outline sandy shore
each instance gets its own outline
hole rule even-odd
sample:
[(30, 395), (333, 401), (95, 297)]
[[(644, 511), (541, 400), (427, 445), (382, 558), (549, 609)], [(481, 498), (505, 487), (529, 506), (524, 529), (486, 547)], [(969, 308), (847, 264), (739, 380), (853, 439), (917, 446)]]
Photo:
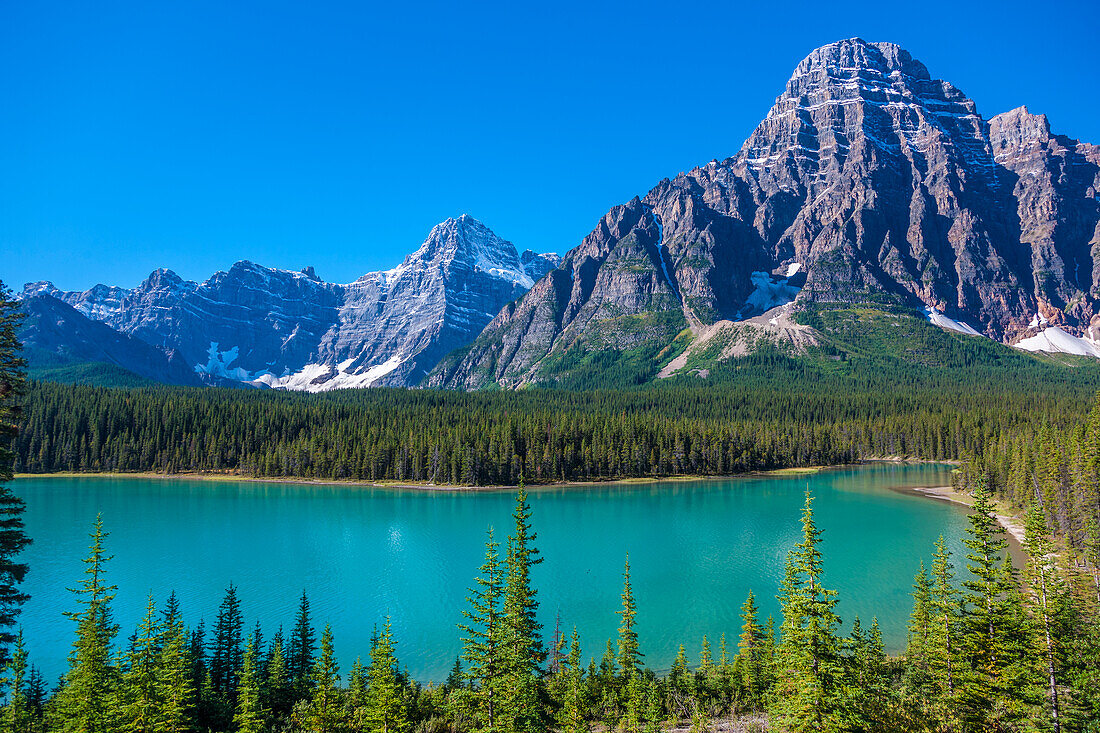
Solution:
[[(224, 482), (242, 482), (326, 486), (364, 487), (452, 492), (457, 491), (467, 492), (501, 490), (516, 490), (514, 485), (491, 485), (477, 486), (391, 481), (326, 480), (295, 477), (254, 477), (246, 475), (217, 473), (182, 473), (172, 474), (149, 472), (54, 472), (50, 473), (15, 473), (15, 479), (58, 478), (90, 478), (184, 480)], [(793, 476), (814, 474), (831, 467), (815, 466), (752, 472), (727, 476), (689, 475), (543, 483), (529, 484), (529, 488), (562, 488), (607, 485), (633, 485), (663, 482), (688, 482), (759, 476)], [(850, 467), (859, 464), (850, 464), (836, 468)]]
[[(1021, 546), (1024, 542), (1025, 530), (1021, 520), (1005, 511), (999, 503), (993, 500), (994, 516), (1007, 533), (1013, 537)], [(922, 488), (914, 487), (911, 491), (932, 497), (956, 503), (966, 506), (973, 506), (973, 496), (953, 490), (951, 486)]]

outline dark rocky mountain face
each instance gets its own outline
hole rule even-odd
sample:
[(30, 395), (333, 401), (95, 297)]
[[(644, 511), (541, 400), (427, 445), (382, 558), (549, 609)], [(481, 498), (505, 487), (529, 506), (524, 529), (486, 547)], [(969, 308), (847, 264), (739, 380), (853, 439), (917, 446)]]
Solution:
[(119, 332), (100, 322), (90, 319), (71, 306), (46, 293), (40, 293), (23, 299), (22, 304), (24, 320), (19, 333), (25, 356), (32, 365), (49, 368), (74, 364), (97, 363), (111, 364), (145, 379), (180, 385), (200, 385), (199, 378), (186, 362), (174, 351), (163, 351), (133, 337)]
[[(174, 351), (194, 375), (210, 384), (239, 383), (315, 391), (342, 387), (416, 384), (446, 353), (468, 344), (506, 303), (525, 293), (535, 278), (558, 264), (556, 255), (519, 254), (515, 247), (469, 216), (437, 224), (421, 247), (391, 271), (369, 273), (350, 285), (323, 283), (309, 267), (303, 272), (280, 271), (243, 261), (201, 283), (185, 281), (169, 270), (158, 270), (134, 290), (99, 285), (85, 292), (63, 292), (44, 282), (24, 287), (25, 303), (46, 295), (63, 301), (99, 325), (165, 352)], [(66, 341), (63, 331), (56, 332), (55, 341)]]
[(510, 387), (551, 378), (564, 353), (602, 348), (630, 349), (643, 344), (670, 345), (686, 325), (697, 343), (726, 333), (724, 356), (742, 354), (755, 336), (812, 340), (789, 317), (812, 302), (824, 307), (855, 303), (886, 303), (926, 310), (934, 322), (967, 324), (990, 338), (1013, 344), (1053, 324), (1076, 336), (1100, 335), (1100, 148), (1051, 134), (1046, 119), (1021, 108), (984, 121), (973, 102), (948, 82), (933, 79), (925, 67), (897, 45), (849, 39), (813, 51), (797, 68), (768, 114), (735, 156), (663, 180), (643, 198), (613, 209), (556, 270), (496, 318), (462, 358), (446, 361), (429, 380), (432, 384), (472, 389), (496, 382)]

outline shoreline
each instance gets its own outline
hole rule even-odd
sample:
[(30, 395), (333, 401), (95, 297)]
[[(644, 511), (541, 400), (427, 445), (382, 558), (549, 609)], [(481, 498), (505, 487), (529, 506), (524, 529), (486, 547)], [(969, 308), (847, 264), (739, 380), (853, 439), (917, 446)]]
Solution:
[[(479, 486), (391, 481), (376, 481), (325, 479), (314, 479), (299, 477), (257, 477), (227, 473), (180, 473), (134, 472), (86, 472), (63, 471), (46, 473), (15, 473), (14, 479), (71, 478), (119, 478), (208, 481), (215, 482), (247, 482), (300, 485), (362, 487), (447, 492), (466, 492), (516, 490), (514, 485), (487, 485)], [(686, 482), (758, 477), (792, 477), (817, 474), (823, 471), (841, 469), (874, 463), (918, 464), (938, 463), (949, 464), (953, 462), (887, 457), (875, 457), (848, 464), (786, 468), (727, 475), (679, 475), (659, 477), (640, 477), (598, 480), (537, 483), (527, 485), (528, 489), (563, 488), (608, 485), (641, 485), (662, 482)]]
[[(973, 500), (970, 495), (955, 491), (951, 486), (942, 486), (940, 487), (913, 487), (906, 490), (926, 497), (958, 504), (970, 508), (973, 504)], [(1021, 520), (1004, 510), (1000, 503), (991, 497), (991, 501), (994, 511), (994, 516), (1006, 534), (1022, 547), (1025, 539), (1025, 531)]]

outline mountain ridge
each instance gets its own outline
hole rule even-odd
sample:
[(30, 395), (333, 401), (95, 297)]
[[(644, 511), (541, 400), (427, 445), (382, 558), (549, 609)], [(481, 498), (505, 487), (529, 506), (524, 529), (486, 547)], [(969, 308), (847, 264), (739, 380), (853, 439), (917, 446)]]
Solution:
[(134, 289), (98, 285), (85, 291), (62, 292), (47, 281), (26, 284), (21, 295), (23, 300), (44, 295), (58, 299), (92, 320), (159, 349), (178, 352), (202, 382), (215, 385), (234, 384), (315, 391), (352, 386), (408, 386), (419, 381), (446, 353), (469, 342), (505, 303), (520, 295), (557, 262), (556, 255), (521, 252), (468, 214), (436, 224), (422, 245), (393, 269), (366, 274), (349, 284), (324, 283), (310, 266), (299, 272), (265, 267), (245, 259), (201, 282), (187, 281), (169, 269), (159, 268)]

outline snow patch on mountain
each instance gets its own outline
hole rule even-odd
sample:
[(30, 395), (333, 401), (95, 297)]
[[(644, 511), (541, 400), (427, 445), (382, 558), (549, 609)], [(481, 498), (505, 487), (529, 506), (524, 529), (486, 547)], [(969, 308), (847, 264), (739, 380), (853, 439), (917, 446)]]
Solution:
[(406, 359), (403, 355), (395, 354), (384, 362), (370, 367), (365, 371), (358, 373), (349, 370), (355, 359), (348, 359), (335, 366), (327, 364), (315, 363), (309, 364), (297, 372), (278, 377), (268, 372), (248, 381), (255, 386), (264, 386), (274, 389), (315, 393), (338, 389), (370, 387), (375, 385), (379, 380), (399, 367)]
[(1100, 358), (1100, 343), (1089, 338), (1077, 337), (1056, 326), (1052, 326), (1033, 336), (1028, 337), (1014, 344), (1015, 348), (1033, 352), (1062, 353), (1079, 355)]
[[(765, 271), (755, 271), (751, 273), (750, 279), (755, 288), (737, 315), (738, 320), (752, 315), (762, 313), (793, 301), (801, 291), (801, 287), (790, 284), (789, 277), (796, 273), (797, 269), (787, 277), (778, 278)], [(788, 267), (788, 273), (792, 268)]]
[(925, 308), (925, 313), (930, 323), (945, 329), (950, 330), (969, 335), (978, 336), (984, 335), (964, 322), (955, 320), (948, 317), (933, 307)]
[(208, 360), (206, 364), (196, 364), (193, 369), (197, 374), (205, 376), (246, 382), (252, 380), (253, 376), (246, 369), (231, 366), (237, 359), (239, 355), (239, 347), (235, 346), (225, 351), (220, 351), (218, 342), (210, 342), (208, 353)]

